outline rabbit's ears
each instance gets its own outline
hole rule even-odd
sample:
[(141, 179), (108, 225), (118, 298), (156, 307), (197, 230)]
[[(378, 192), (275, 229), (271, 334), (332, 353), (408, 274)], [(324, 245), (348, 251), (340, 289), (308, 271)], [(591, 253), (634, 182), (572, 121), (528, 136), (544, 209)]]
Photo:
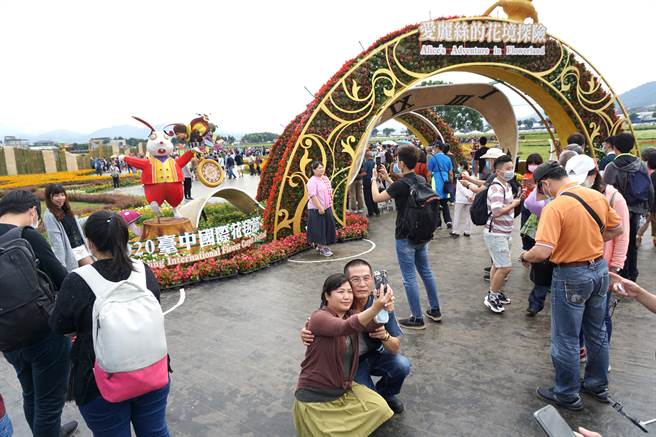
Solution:
[(138, 117), (134, 116), (132, 116), (134, 119), (140, 122), (145, 125), (149, 128), (151, 129), (151, 133), (155, 131), (155, 128), (150, 124), (144, 120)]

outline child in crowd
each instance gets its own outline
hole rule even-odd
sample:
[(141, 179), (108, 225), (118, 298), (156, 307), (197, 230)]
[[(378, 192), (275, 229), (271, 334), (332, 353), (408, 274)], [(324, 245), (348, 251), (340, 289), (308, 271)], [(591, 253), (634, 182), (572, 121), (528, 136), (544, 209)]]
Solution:
[(459, 176), (457, 180), (456, 187), (454, 222), (453, 230), (450, 234), (452, 238), (459, 238), (462, 231), (465, 237), (470, 237), (473, 228), (473, 224), (471, 219), (470, 212), (471, 205), (474, 199), (475, 193), (467, 187), (471, 184), (465, 180), (461, 179), (460, 175), (465, 175), (470, 176), (470, 167), (468, 161), (462, 160), (458, 169)]

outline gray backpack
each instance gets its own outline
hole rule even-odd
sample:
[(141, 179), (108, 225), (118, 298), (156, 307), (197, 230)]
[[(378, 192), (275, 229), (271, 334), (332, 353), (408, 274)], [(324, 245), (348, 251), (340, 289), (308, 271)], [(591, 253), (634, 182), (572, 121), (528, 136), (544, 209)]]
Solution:
[(54, 306), (55, 300), (54, 288), (48, 276), (38, 269), (38, 261), (35, 256), (30, 243), (22, 237), (23, 227), (15, 227), (0, 237), (0, 282), (2, 286), (0, 290), (0, 352), (12, 351), (31, 344), (44, 338), (50, 331), (48, 320)]

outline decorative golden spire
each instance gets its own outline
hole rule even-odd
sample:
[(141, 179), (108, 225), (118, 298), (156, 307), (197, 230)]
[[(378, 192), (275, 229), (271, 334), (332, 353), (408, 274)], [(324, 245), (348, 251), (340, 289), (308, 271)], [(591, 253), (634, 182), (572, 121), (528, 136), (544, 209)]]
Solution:
[(509, 20), (523, 23), (527, 18), (531, 18), (534, 23), (538, 23), (538, 14), (532, 3), (532, 0), (500, 0), (486, 10), (486, 12), (482, 15), (489, 16), (497, 7), (501, 7), (506, 14), (508, 19)]

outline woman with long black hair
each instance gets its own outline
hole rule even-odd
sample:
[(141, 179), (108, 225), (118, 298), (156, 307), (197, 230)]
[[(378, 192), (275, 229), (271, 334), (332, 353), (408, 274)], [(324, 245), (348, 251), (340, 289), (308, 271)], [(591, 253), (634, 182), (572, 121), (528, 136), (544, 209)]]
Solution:
[[(72, 369), (69, 396), (75, 400), (88, 426), (96, 437), (131, 437), (131, 424), (138, 436), (169, 436), (166, 420), (166, 407), (170, 384), (136, 397), (118, 402), (110, 402), (101, 395), (96, 379), (97, 371), (93, 332), (93, 311), (96, 295), (79, 272), (71, 272), (62, 283), (50, 321), (51, 328), (56, 333), (77, 336), (71, 352)], [(91, 265), (80, 269), (94, 269), (104, 280), (115, 283), (132, 278), (135, 272), (139, 273), (138, 281), (144, 281), (148, 290), (159, 300), (160, 287), (153, 273), (147, 265), (131, 259), (128, 252), (128, 229), (124, 220), (117, 214), (106, 211), (100, 211), (91, 215), (86, 222), (84, 229), (90, 251), (97, 260)]]
[(79, 220), (74, 214), (69, 203), (65, 188), (59, 184), (48, 184), (45, 189), (45, 196), (46, 210), (44, 216), (44, 225), (51, 245), (56, 257), (69, 272), (80, 266), (91, 264), (93, 260), (84, 241), (82, 229)]

